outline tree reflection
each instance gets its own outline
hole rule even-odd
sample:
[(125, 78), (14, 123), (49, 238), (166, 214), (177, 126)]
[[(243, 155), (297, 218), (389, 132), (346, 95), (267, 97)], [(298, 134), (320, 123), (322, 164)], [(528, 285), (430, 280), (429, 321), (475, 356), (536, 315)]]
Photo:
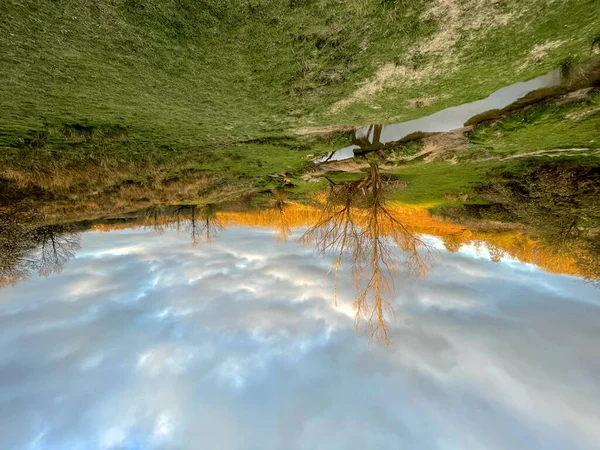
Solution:
[(337, 284), (339, 271), (346, 255), (350, 261), (352, 268), (352, 274), (357, 294), (354, 302), (357, 328), (365, 320), (369, 339), (390, 344), (388, 322), (395, 317), (389, 299), (394, 289), (394, 278), (398, 276), (424, 276), (430, 267), (435, 251), (404, 224), (400, 218), (386, 204), (386, 191), (377, 163), (371, 163), (369, 172), (357, 181), (342, 183), (331, 182), (318, 221), (301, 238), (302, 242), (312, 244), (322, 253), (332, 250), (338, 254), (332, 268), (334, 275), (335, 296), (337, 299)]
[(37, 247), (34, 253), (34, 269), (40, 276), (47, 276), (53, 273), (60, 273), (67, 262), (74, 257), (77, 251), (80, 247), (80, 233), (72, 233), (72, 227), (65, 225), (57, 225), (53, 226), (44, 226), (33, 231), (33, 239), (37, 243)]
[(29, 218), (28, 210), (20, 205), (0, 211), (0, 287), (9, 286), (27, 278), (29, 273), (27, 265), (30, 258), (30, 254), (35, 245), (32, 239), (26, 224)]
[(190, 214), (191, 218), (190, 225), (190, 234), (193, 246), (202, 240), (207, 243), (211, 243), (218, 235), (218, 233), (224, 229), (224, 226), (217, 214), (218, 208), (216, 204), (208, 204), (199, 208), (192, 205)]
[(224, 225), (218, 215), (218, 205), (212, 203), (204, 205), (178, 205), (174, 207), (166, 207), (156, 206), (140, 211), (139, 215), (144, 225), (150, 228), (160, 236), (168, 229), (174, 229), (179, 232), (185, 230), (189, 234), (192, 245), (195, 246), (200, 242), (211, 243), (218, 235), (218, 233), (224, 229)]
[(36, 217), (26, 205), (16, 204), (0, 212), (0, 287), (10, 286), (26, 279), (34, 273), (43, 276), (61, 272), (64, 266), (75, 254), (80, 247), (80, 235), (73, 225), (56, 225), (33, 228)]
[(273, 191), (275, 206), (273, 213), (275, 214), (275, 219), (276, 239), (280, 242), (285, 242), (292, 234), (290, 226), (290, 219), (288, 215), (288, 211), (286, 210), (285, 191), (283, 188), (279, 187)]

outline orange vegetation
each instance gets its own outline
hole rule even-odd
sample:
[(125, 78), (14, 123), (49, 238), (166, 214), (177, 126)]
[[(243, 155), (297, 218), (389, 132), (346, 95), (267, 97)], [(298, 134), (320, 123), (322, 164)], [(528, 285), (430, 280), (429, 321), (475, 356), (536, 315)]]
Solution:
[[(534, 264), (541, 269), (551, 273), (583, 276), (577, 265), (579, 256), (575, 254), (567, 254), (546, 246), (534, 237), (528, 235), (523, 231), (484, 231), (470, 230), (465, 226), (449, 222), (431, 215), (426, 208), (389, 203), (388, 209), (393, 216), (413, 233), (431, 235), (441, 238), (446, 249), (451, 252), (456, 252), (464, 245), (474, 244), (478, 248), (487, 249), (493, 261), (498, 261), (504, 256), (512, 257), (524, 263)], [(276, 208), (238, 212), (217, 212), (216, 217), (222, 227), (240, 226), (250, 226), (271, 228), (275, 231), (277, 240), (286, 240), (291, 234), (292, 228), (307, 228), (315, 224), (321, 213), (320, 208), (298, 203), (286, 202), (283, 208)], [(146, 217), (138, 221), (106, 225), (97, 225), (92, 228), (101, 232), (119, 229), (137, 228), (141, 226), (152, 228), (161, 233), (165, 228), (175, 228), (175, 218), (171, 216), (153, 217)], [(369, 218), (364, 212), (353, 208), (352, 213), (359, 224)], [(391, 235), (392, 229), (383, 229), (384, 234)]]

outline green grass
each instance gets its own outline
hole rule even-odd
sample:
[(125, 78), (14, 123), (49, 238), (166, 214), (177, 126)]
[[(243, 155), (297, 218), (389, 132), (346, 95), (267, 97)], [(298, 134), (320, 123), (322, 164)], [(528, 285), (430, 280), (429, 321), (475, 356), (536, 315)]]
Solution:
[[(324, 138), (294, 136), (294, 129), (341, 124), (356, 125), (404, 121), (486, 96), (501, 87), (542, 74), (568, 60), (575, 64), (590, 58), (598, 35), (597, 0), (568, 0), (548, 5), (545, 0), (485, 2), (442, 2), (436, 14), (429, 0), (382, 1), (378, 0), (228, 0), (99, 0), (4, 0), (0, 8), (0, 175), (41, 198), (73, 203), (78, 197), (97, 205), (93, 197), (118, 192), (132, 204), (144, 196), (146, 187), (166, 190), (165, 199), (214, 194), (269, 189), (281, 183), (267, 176), (278, 172), (297, 173), (312, 158), (347, 145), (351, 136), (341, 133)], [(477, 127), (472, 138), (472, 146), (505, 155), (539, 145), (588, 145), (597, 128), (597, 119), (568, 124), (535, 116), (535, 129), (507, 120), (500, 133)], [(485, 167), (440, 162), (427, 165), (417, 163), (397, 170), (410, 187), (393, 195), (394, 199), (410, 203), (461, 204), (444, 198), (444, 194), (470, 194)], [(374, 84), (374, 89), (337, 109), (331, 107), (351, 98), (384, 67), (395, 74)], [(324, 187), (325, 183), (307, 183), (295, 177), (297, 197)], [(533, 62), (531, 50), (548, 42), (558, 43)], [(423, 142), (405, 143), (404, 154), (415, 154)], [(443, 4), (459, 8), (458, 14), (448, 14)], [(204, 186), (213, 181), (215, 190)]]
[[(409, 184), (406, 188), (395, 192), (390, 196), (390, 200), (410, 204), (417, 204), (431, 207), (450, 206), (457, 206), (467, 202), (477, 202), (474, 189), (485, 180), (485, 175), (491, 165), (465, 163), (453, 165), (445, 161), (439, 161), (430, 163), (410, 164), (393, 172)], [(458, 199), (454, 200), (445, 198), (448, 194), (453, 195), (465, 194), (469, 197), (465, 200)]]
[(469, 140), (472, 145), (470, 155), (476, 154), (478, 149), (482, 148), (490, 155), (503, 157), (516, 154), (555, 149), (568, 149), (579, 148), (597, 152), (600, 148), (600, 93), (591, 93), (585, 100), (562, 104), (551, 102), (539, 103), (521, 111), (514, 112), (494, 123), (484, 123), (476, 126), (469, 136)]
[[(429, 40), (448, 29), (447, 14), (425, 15), (431, 1), (327, 0), (204, 0), (193, 2), (178, 0), (63, 0), (59, 1), (5, 0), (0, 5), (0, 58), (2, 69), (0, 88), (0, 145), (14, 145), (27, 134), (66, 123), (101, 125), (126, 128), (130, 141), (183, 148), (235, 142), (278, 134), (303, 126), (397, 122), (429, 114), (442, 108), (482, 98), (502, 86), (542, 74), (568, 58), (576, 62), (588, 57), (592, 40), (597, 34), (597, 1), (566, 0), (549, 5), (543, 0), (503, 0), (478, 9), (465, 4), (449, 48), (422, 50)], [(394, 64), (422, 74), (404, 82), (402, 76), (383, 84), (384, 89), (334, 113), (330, 106), (347, 97), (386, 64)], [(540, 62), (528, 64), (531, 48), (549, 41), (565, 41)], [(413, 108), (408, 101), (425, 95), (439, 98), (424, 108)], [(509, 17), (506, 25), (498, 25), (501, 16)]]
[[(499, 120), (479, 124), (469, 133), (469, 142), (466, 149), (450, 149), (443, 155), (443, 159), (428, 163), (420, 159), (401, 165), (392, 172), (408, 183), (408, 187), (392, 193), (389, 200), (410, 204), (420, 204), (435, 210), (441, 207), (459, 207), (466, 203), (487, 203), (477, 192), (477, 188), (484, 183), (491, 170), (506, 172), (521, 176), (537, 164), (544, 164), (575, 160), (585, 163), (597, 164), (600, 146), (600, 92), (592, 91), (586, 95), (565, 103), (564, 100), (552, 98), (506, 114)], [(297, 189), (298, 195), (326, 188), (326, 182), (308, 183), (299, 181)], [(408, 142), (398, 151), (402, 154), (413, 154), (423, 148), (423, 141), (418, 140)], [(567, 149), (567, 153), (550, 156), (542, 154), (528, 155), (536, 150)], [(504, 161), (499, 160), (512, 154), (521, 157)], [(352, 179), (353, 174), (346, 174)]]
[(423, 142), (421, 141), (411, 141), (404, 144), (402, 146), (398, 152), (401, 156), (412, 156), (422, 151), (424, 146)]
[[(454, 165), (446, 161), (439, 161), (407, 165), (393, 172), (409, 184), (406, 188), (390, 193), (389, 200), (411, 205), (425, 206), (434, 214), (439, 212), (444, 208), (460, 208), (466, 204), (473, 204), (482, 205), (491, 203), (477, 191), (493, 176), (502, 173), (521, 178), (534, 168), (542, 165), (551, 166), (561, 163), (598, 166), (598, 158), (590, 157), (571, 157), (559, 158), (542, 157), (534, 159), (530, 158), (519, 159), (505, 163), (493, 162), (478, 163), (464, 162)], [(467, 194), (466, 198), (460, 196)]]

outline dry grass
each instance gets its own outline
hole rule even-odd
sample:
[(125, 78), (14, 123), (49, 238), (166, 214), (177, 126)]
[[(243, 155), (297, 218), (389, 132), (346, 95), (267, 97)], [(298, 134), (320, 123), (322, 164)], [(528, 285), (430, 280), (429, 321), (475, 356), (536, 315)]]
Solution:
[(408, 102), (411, 108), (421, 108), (430, 106), (440, 100), (449, 98), (449, 95), (442, 95), (440, 96), (430, 96), (419, 98), (409, 99)]
[(113, 185), (129, 178), (134, 174), (142, 174), (147, 178), (153, 178), (159, 173), (161, 169), (130, 163), (125, 163), (118, 168), (107, 167), (91, 164), (82, 169), (63, 167), (46, 167), (38, 170), (34, 168), (23, 169), (18, 167), (5, 167), (0, 170), (0, 177), (6, 178), (22, 188), (39, 187), (46, 190), (57, 192), (67, 192), (83, 185), (92, 185), (100, 188)]
[(550, 51), (557, 49), (564, 45), (568, 41), (562, 40), (556, 40), (552, 41), (548, 41), (544, 43), (534, 45), (525, 61), (518, 67), (517, 71), (522, 71), (532, 66), (540, 63), (547, 59)]
[(338, 125), (331, 125), (333, 126), (315, 127), (307, 127), (301, 128), (294, 130), (294, 133), (299, 136), (308, 136), (315, 135), (326, 136), (331, 135), (337, 133), (348, 133), (354, 130), (354, 126)]
[(165, 183), (149, 184), (148, 185), (132, 183), (120, 184), (103, 190), (73, 194), (67, 198), (57, 201), (39, 201), (36, 207), (46, 222), (50, 223), (89, 220), (156, 205), (173, 204), (194, 200), (199, 201), (212, 197), (225, 198), (229, 196), (239, 194), (232, 185), (216, 184), (214, 179), (208, 175)]
[(466, 1), (452, 0), (437, 0), (434, 4), (423, 16), (423, 20), (432, 19), (437, 20), (439, 24), (437, 33), (431, 38), (419, 46), (419, 52), (427, 54), (445, 54), (459, 41), (461, 31), (476, 30), (484, 30), (507, 25), (514, 15), (507, 13), (498, 15), (491, 7), (489, 0), (470, 0)]
[(417, 70), (412, 69), (405, 66), (389, 63), (381, 67), (373, 77), (365, 82), (349, 97), (336, 102), (331, 109), (333, 113), (338, 112), (356, 102), (367, 99), (383, 90), (393, 82), (398, 83), (400, 79), (402, 82), (415, 81), (427, 78), (434, 76), (436, 69), (430, 66), (428, 68)]

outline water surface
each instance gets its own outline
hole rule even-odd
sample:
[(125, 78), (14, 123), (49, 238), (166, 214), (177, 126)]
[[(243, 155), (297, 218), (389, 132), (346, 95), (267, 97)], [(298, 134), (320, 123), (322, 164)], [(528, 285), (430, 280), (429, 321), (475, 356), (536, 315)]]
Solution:
[(82, 233), (81, 248), (60, 272), (46, 277), (37, 276), (0, 291), (1, 363), (0, 367), (1, 449), (49, 448), (160, 449), (357, 449), (374, 448), (463, 449), (593, 449), (600, 441), (600, 357), (596, 348), (600, 334), (600, 291), (575, 277), (551, 274), (507, 256), (496, 262), (487, 249), (470, 244), (451, 254), (437, 237), (423, 237), (441, 253), (425, 279), (397, 278), (391, 302), (397, 317), (390, 324), (392, 348), (374, 344), (354, 328), (354, 290), (348, 269), (340, 273), (337, 307), (333, 302), (333, 274), (326, 275), (337, 255), (318, 255), (313, 248), (296, 242), (304, 230), (294, 228), (282, 243), (269, 228), (233, 226), (222, 231), (211, 244), (192, 245), (187, 235), (168, 228), (160, 234), (145, 228)]

